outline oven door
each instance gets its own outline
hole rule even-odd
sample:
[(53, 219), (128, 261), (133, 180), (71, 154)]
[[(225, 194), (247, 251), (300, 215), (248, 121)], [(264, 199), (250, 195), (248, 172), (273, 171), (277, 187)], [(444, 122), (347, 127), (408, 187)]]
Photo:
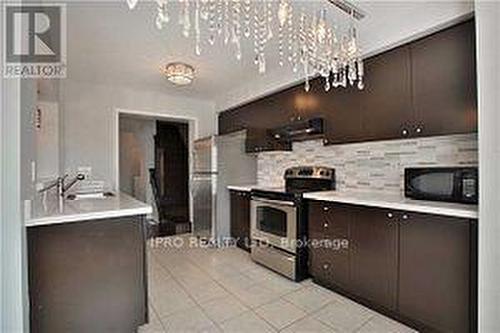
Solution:
[(295, 203), (290, 201), (283, 201), (259, 198), (253, 197), (251, 204), (251, 235), (253, 239), (266, 243), (291, 252), (296, 254), (297, 226), (297, 208)]

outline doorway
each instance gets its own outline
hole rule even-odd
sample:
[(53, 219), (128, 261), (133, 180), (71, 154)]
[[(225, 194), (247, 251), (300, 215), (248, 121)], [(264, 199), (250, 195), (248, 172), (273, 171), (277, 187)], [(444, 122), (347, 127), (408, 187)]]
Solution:
[(193, 121), (184, 119), (174, 119), (135, 112), (129, 112), (117, 111), (117, 189), (153, 206), (154, 213), (149, 218), (151, 228), (154, 236), (164, 236), (191, 232), (191, 223), (192, 201), (190, 193), (190, 156), (193, 134)]
[(154, 138), (154, 149), (155, 163), (154, 168), (149, 169), (151, 182), (159, 219), (159, 234), (163, 236), (191, 232), (191, 224), (189, 218), (189, 131), (188, 124), (184, 123), (169, 122), (156, 120), (156, 134)]

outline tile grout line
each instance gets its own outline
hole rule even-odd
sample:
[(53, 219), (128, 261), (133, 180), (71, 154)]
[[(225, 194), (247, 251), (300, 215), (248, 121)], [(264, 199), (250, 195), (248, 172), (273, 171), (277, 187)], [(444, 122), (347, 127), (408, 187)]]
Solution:
[[(178, 284), (180, 288), (186, 292), (187, 296), (194, 302), (195, 306), (191, 307), (193, 308), (197, 307), (208, 319), (218, 330), (222, 332), (222, 327), (221, 327), (213, 320), (208, 315), (203, 308), (198, 302), (185, 287), (185, 286), (180, 283), (177, 278), (173, 275), (169, 269), (163, 266), (161, 262), (159, 262), (160, 266), (161, 266), (165, 269), (170, 272), (171, 278)], [(175, 314), (171, 314), (164, 317), (165, 319), (171, 316)], [(162, 317), (159, 317), (160, 321), (163, 325)], [(188, 259), (190, 262), (189, 258)]]

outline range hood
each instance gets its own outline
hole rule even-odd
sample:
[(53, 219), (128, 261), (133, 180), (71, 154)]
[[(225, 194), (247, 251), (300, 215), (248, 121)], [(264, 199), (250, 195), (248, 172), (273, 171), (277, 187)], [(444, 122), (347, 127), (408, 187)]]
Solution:
[(275, 139), (282, 140), (287, 140), (294, 141), (305, 140), (309, 137), (316, 137), (324, 133), (324, 118), (312, 118), (312, 119), (290, 123), (290, 124), (277, 128), (271, 130), (271, 134)]

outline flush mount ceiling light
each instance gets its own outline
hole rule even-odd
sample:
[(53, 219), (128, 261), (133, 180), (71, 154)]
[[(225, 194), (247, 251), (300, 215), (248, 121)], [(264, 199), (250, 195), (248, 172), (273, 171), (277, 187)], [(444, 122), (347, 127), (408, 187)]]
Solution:
[[(155, 24), (158, 29), (163, 29), (169, 24), (179, 24), (182, 29), (182, 35), (187, 38), (194, 37), (194, 53), (199, 56), (204, 48), (216, 45), (227, 48), (231, 44), (234, 48), (229, 54), (239, 60), (243, 60), (242, 43), (245, 39), (253, 45), (253, 53), (249, 57), (254, 63), (259, 73), (265, 73), (270, 64), (268, 59), (277, 58), (276, 66), (287, 66), (294, 72), (301, 71), (305, 80), (305, 90), (309, 91), (311, 77), (320, 76), (324, 79), (324, 88), (326, 92), (332, 88), (356, 85), (361, 90), (364, 86), (364, 70), (356, 23), (365, 16), (361, 11), (346, 0), (327, 0), (316, 2), (321, 6), (332, 5), (341, 12), (345, 20), (333, 20), (327, 17), (326, 8), (322, 8), (312, 15), (299, 6), (292, 0), (175, 0), (156, 0), (157, 10), (155, 17)], [(172, 70), (175, 74), (171, 76), (167, 73), (169, 80), (177, 84), (189, 84), (192, 80), (193, 70), (178, 69), (175, 65)], [(272, 51), (269, 42), (277, 38), (277, 49)], [(126, 0), (132, 10), (139, 0)], [(278, 54), (275, 58), (268, 55), (273, 51)], [(175, 18), (171, 8), (178, 9)], [(169, 34), (174, 29), (166, 29)]]
[(191, 84), (194, 78), (194, 68), (187, 64), (179, 62), (171, 63), (166, 65), (164, 69), (164, 73), (169, 81), (176, 85), (186, 85)]

